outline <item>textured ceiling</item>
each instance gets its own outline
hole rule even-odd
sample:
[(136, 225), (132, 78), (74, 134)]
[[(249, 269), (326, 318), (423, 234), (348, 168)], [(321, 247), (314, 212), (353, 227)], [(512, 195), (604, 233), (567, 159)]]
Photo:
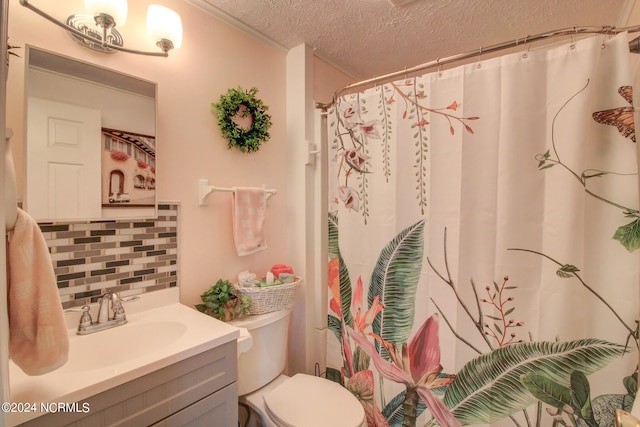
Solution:
[(634, 0), (417, 0), (395, 7), (390, 0), (187, 0), (233, 22), (242, 24), (287, 49), (305, 43), (314, 49), (317, 55), (358, 78), (368, 78), (400, 70), (414, 65), (495, 44), (552, 30), (577, 26), (625, 25)]

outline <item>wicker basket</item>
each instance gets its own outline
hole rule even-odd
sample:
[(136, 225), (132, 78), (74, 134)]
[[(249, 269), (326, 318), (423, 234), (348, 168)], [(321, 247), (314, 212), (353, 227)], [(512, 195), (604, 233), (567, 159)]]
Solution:
[(297, 290), (302, 280), (300, 277), (296, 277), (294, 282), (287, 284), (283, 284), (266, 287), (242, 287), (235, 283), (235, 287), (239, 296), (247, 296), (251, 301), (251, 305), (249, 311), (251, 315), (263, 314), (276, 311), (288, 309), (292, 308)]

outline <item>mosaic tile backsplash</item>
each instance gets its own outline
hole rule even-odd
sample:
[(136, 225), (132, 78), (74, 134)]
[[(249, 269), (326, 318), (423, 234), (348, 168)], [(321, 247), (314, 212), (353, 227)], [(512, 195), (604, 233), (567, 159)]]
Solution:
[(63, 308), (76, 307), (95, 302), (107, 289), (116, 292), (122, 297), (178, 286), (178, 221), (179, 203), (158, 203), (158, 218), (143, 220), (111, 220), (80, 223), (43, 223), (39, 224), (50, 251)]

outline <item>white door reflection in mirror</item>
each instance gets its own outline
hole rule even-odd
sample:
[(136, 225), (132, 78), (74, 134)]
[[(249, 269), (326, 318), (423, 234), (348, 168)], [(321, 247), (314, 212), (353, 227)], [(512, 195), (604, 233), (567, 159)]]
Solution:
[(33, 218), (40, 221), (64, 219), (68, 220), (94, 218), (101, 218), (101, 196), (99, 191), (101, 176), (100, 160), (101, 114), (99, 110), (76, 106), (34, 97), (28, 97), (27, 160), (31, 166), (27, 168), (27, 181), (26, 208)]

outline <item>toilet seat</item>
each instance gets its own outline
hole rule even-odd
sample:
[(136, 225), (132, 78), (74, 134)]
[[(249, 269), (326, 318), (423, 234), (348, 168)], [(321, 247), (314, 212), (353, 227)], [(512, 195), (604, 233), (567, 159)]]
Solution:
[(269, 416), (282, 427), (360, 427), (365, 421), (364, 409), (358, 400), (347, 389), (332, 381), (310, 375), (298, 374), (264, 395), (264, 403)]

